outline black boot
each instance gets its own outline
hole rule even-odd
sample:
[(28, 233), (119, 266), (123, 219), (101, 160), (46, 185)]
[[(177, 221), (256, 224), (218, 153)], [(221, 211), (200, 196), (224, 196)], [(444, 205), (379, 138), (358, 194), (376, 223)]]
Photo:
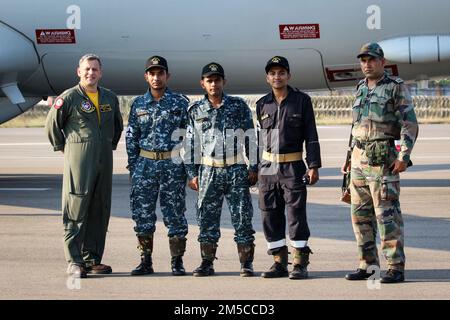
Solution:
[(145, 255), (141, 257), (141, 262), (135, 269), (131, 271), (131, 275), (134, 276), (146, 275), (155, 273), (152, 267), (152, 259), (150, 255)]
[(184, 254), (186, 246), (186, 238), (183, 238), (173, 237), (169, 239), (170, 250), (171, 254), (171, 265), (172, 275), (177, 276), (182, 276), (186, 274), (185, 268), (184, 267), (182, 258)]
[(307, 267), (309, 264), (309, 255), (313, 253), (307, 245), (306, 247), (298, 249), (299, 248), (293, 248), (293, 271), (289, 274), (289, 278), (294, 280), (301, 279), (306, 279), (308, 278), (308, 274)]
[(200, 243), (201, 252), (202, 260), (201, 264), (198, 268), (194, 270), (193, 275), (197, 277), (208, 276), (214, 275), (215, 272), (213, 268), (213, 262), (216, 257), (215, 258), (217, 248), (217, 244), (205, 243)]
[(203, 259), (200, 266), (193, 271), (193, 275), (197, 277), (201, 277), (214, 275), (215, 272), (213, 266), (213, 262), (208, 260)]
[(254, 247), (255, 247), (253, 243), (249, 244), (245, 245), (239, 244), (237, 245), (240, 263), (241, 263), (240, 276), (245, 277), (249, 277), (254, 276), (253, 263), (252, 264), (254, 257)]
[(404, 280), (404, 272), (397, 270), (393, 269), (389, 269), (386, 273), (385, 276), (382, 277), (380, 281), (382, 283), (396, 283), (403, 282)]
[(274, 260), (275, 262), (268, 271), (262, 273), (261, 276), (264, 278), (277, 278), (286, 277), (289, 275), (287, 267), (288, 265), (288, 251), (286, 246), (283, 246), (279, 251), (274, 254)]
[(368, 273), (367, 270), (358, 268), (355, 273), (350, 273), (345, 276), (345, 279), (352, 281), (365, 280), (366, 280), (374, 273)]
[(171, 265), (172, 275), (177, 276), (181, 276), (186, 275), (186, 272), (184, 267), (183, 264), (182, 256), (176, 256), (171, 258)]
[(145, 275), (154, 273), (152, 265), (152, 258), (151, 256), (153, 248), (153, 235), (148, 236), (138, 236), (138, 244), (139, 242), (138, 248), (141, 253), (141, 262), (135, 269), (131, 271), (131, 275), (134, 276)]

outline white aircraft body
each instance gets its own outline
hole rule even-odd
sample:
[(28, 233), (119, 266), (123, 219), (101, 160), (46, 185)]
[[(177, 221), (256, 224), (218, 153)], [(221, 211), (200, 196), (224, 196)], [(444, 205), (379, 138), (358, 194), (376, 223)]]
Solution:
[(281, 1), (245, 0), (212, 1), (204, 0), (131, 0), (127, 2), (110, 0), (58, 0), (1, 0), (0, 25), (0, 123), (7, 121), (34, 105), (44, 97), (57, 95), (77, 83), (76, 68), (80, 57), (86, 53), (97, 53), (103, 60), (103, 76), (101, 84), (119, 94), (130, 95), (142, 94), (147, 87), (143, 77), (145, 60), (153, 54), (163, 55), (168, 61), (171, 75), (170, 88), (187, 94), (200, 93), (199, 83), (201, 68), (211, 61), (219, 62), (224, 68), (228, 82), (226, 90), (231, 93), (263, 93), (269, 89), (265, 81), (264, 65), (274, 55), (284, 55), (291, 63), (292, 86), (305, 90), (318, 89), (331, 89), (344, 86), (353, 86), (361, 76), (356, 56), (362, 44), (374, 41), (381, 43), (388, 61), (387, 70), (408, 80), (445, 76), (450, 73), (450, 0), (285, 0)]

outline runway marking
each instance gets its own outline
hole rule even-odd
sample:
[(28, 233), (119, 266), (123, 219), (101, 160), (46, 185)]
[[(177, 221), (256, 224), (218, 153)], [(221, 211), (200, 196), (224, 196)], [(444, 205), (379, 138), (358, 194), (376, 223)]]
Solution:
[(51, 188), (0, 188), (0, 191), (46, 191), (51, 190)]

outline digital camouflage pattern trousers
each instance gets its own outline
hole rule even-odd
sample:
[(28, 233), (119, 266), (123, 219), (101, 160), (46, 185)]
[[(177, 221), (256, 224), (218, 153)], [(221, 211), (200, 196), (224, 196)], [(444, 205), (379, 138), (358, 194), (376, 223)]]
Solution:
[(168, 237), (175, 237), (184, 238), (188, 232), (188, 227), (185, 215), (186, 208), (185, 203), (185, 197), (186, 175), (183, 164), (175, 164), (171, 159), (163, 160), (153, 160), (140, 157), (132, 174), (132, 182), (130, 198), (130, 203), (132, 214), (132, 219), (136, 222), (135, 231), (137, 236), (146, 236), (154, 233), (157, 218), (156, 213), (156, 207), (158, 195), (160, 199), (160, 206), (163, 218), (163, 222), (168, 229)]
[(248, 171), (246, 165), (238, 164), (223, 168), (219, 168), (203, 165), (200, 167), (199, 184), (199, 190), (197, 210), (197, 219), (200, 230), (198, 241), (206, 243), (217, 243), (220, 237), (220, 219), (222, 211), (222, 206), (224, 197), (226, 198), (231, 215), (231, 223), (235, 230), (234, 241), (239, 244), (250, 244), (254, 242), (254, 230), (252, 224), (253, 210), (249, 188), (248, 175)]

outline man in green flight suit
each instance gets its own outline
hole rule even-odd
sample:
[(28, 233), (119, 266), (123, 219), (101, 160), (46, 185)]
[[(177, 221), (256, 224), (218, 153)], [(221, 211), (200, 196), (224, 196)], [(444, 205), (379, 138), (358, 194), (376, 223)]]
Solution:
[(80, 59), (77, 73), (80, 80), (79, 84), (65, 91), (57, 98), (48, 114), (46, 122), (46, 133), (55, 151), (60, 151), (64, 153), (64, 171), (62, 197), (62, 206), (64, 230), (64, 251), (66, 259), (69, 264), (67, 273), (74, 277), (86, 278), (87, 273), (106, 274), (113, 272), (111, 267), (101, 263), (105, 245), (106, 234), (110, 217), (113, 167), (112, 152), (117, 147), (123, 128), (123, 122), (119, 107), (117, 96), (110, 90), (97, 86), (102, 74), (100, 57), (92, 54), (87, 54)]

